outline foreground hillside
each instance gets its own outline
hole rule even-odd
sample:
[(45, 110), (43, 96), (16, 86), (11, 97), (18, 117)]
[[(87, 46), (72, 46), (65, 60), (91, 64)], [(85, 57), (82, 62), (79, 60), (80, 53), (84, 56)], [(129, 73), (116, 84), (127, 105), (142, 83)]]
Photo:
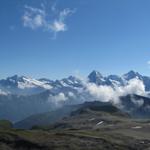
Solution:
[(149, 148), (150, 146), (150, 141), (146, 139), (142, 135), (139, 139), (135, 137), (142, 132), (138, 132), (129, 130), (125, 131), (126, 132), (132, 133), (128, 136), (124, 134), (124, 130), (120, 131), (112, 131), (108, 129), (107, 128), (108, 131), (104, 130), (100, 131), (96, 131), (88, 130), (90, 131), (81, 130), (73, 131), (75, 130), (43, 131), (30, 131), (8, 130), (3, 131), (5, 130), (0, 131), (0, 149), (3, 150), (79, 150), (92, 150), (98, 150), (96, 149), (103, 150), (145, 150)]
[[(146, 150), (150, 149), (150, 133), (149, 135), (150, 127), (150, 120), (138, 120), (132, 119), (128, 114), (120, 112), (120, 110), (109, 103), (87, 102), (78, 109), (72, 111), (71, 115), (62, 119), (56, 123), (45, 126), (39, 127), (41, 126), (33, 126), (32, 130), (28, 130), (12, 129), (10, 125), (6, 128), (0, 127), (0, 149), (3, 150), (86, 150)], [(5, 123), (0, 123), (3, 125)]]

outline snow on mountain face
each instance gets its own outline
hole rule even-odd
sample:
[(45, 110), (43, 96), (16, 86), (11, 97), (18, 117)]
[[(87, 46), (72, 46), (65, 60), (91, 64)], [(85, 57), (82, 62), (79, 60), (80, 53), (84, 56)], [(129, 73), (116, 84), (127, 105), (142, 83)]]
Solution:
[(33, 94), (36, 93), (36, 89), (38, 89), (38, 92), (45, 90), (49, 90), (53, 88), (52, 87), (50, 84), (47, 84), (41, 81), (34, 79), (23, 76), (20, 77), (16, 75), (15, 76), (9, 77), (6, 79), (0, 80), (0, 88), (6, 92), (8, 93), (17, 94), (21, 94), (25, 95), (29, 93), (29, 94)]
[(143, 83), (145, 87), (146, 92), (147, 91), (150, 91), (150, 77), (146, 76), (143, 76), (137, 72), (131, 71), (129, 72), (128, 73), (123, 75), (124, 80), (128, 81), (132, 79), (136, 78), (140, 79)]
[[(3, 92), (0, 92), (1, 93), (9, 93), (13, 94), (26, 95), (36, 94), (42, 92), (46, 90), (49, 90), (56, 93), (59, 91), (59, 92), (64, 91), (69, 89), (70, 91), (75, 90), (82, 89), (85, 87), (83, 81), (73, 76), (70, 76), (61, 80), (57, 80), (55, 81), (43, 78), (42, 78), (38, 80), (23, 76), (19, 76), (15, 75), (16, 76), (9, 77), (6, 79), (0, 80), (0, 90)], [(101, 85), (113, 87), (118, 87), (127, 85), (130, 80), (136, 78), (140, 79), (144, 83), (146, 91), (150, 91), (150, 77), (143, 76), (136, 72), (132, 71), (131, 71), (127, 73), (122, 76), (112, 75), (107, 76), (103, 76), (102, 74), (97, 71), (93, 71), (89, 74), (88, 78), (88, 82), (93, 83), (94, 83), (99, 86)]]
[(128, 73), (123, 75), (123, 78), (128, 81), (134, 78), (137, 78), (142, 79), (142, 75), (141, 75), (137, 72), (132, 71), (128, 72)]
[(27, 88), (33, 88), (40, 87), (46, 89), (51, 89), (52, 87), (50, 85), (46, 84), (45, 83), (34, 79), (23, 77), (22, 76), (23, 82), (18, 81), (18, 88), (24, 89)]
[(118, 86), (123, 86), (127, 85), (129, 81), (136, 78), (137, 79), (141, 80), (143, 83), (145, 87), (145, 88), (146, 91), (150, 91), (150, 77), (140, 75), (138, 72), (130, 71), (127, 73), (121, 76), (114, 75), (110, 75), (105, 77), (100, 74), (99, 72), (95, 71), (94, 71), (87, 77), (89, 78), (89, 82), (95, 83), (97, 85), (104, 85), (113, 87)]
[(53, 81), (48, 79), (42, 78), (38, 80), (23, 76), (19, 76), (15, 75), (16, 76), (9, 77), (6, 79), (0, 80), (0, 87), (1, 91), (3, 91), (7, 93), (13, 94), (24, 95), (30, 95), (40, 93), (46, 90), (59, 91), (63, 88), (70, 88), (75, 89), (83, 86), (81, 80), (77, 79), (76, 77), (70, 76), (67, 78), (63, 78), (65, 79)]
[(107, 78), (107, 80), (111, 81), (113, 84), (117, 84), (118, 85), (123, 86), (124, 84), (123, 78), (116, 75), (109, 75)]
[(79, 88), (77, 87), (82, 87), (82, 81), (75, 77), (71, 76), (69, 76), (69, 77), (61, 80), (62, 83), (66, 85), (65, 86), (74, 87), (77, 88), (75, 87)]
[(44, 78), (39, 79), (37, 80), (40, 81), (46, 84), (50, 84), (50, 85), (54, 83), (54, 81)]
[(122, 78), (116, 75), (110, 75), (107, 77), (102, 76), (102, 74), (97, 71), (92, 71), (94, 72), (90, 73), (88, 77), (89, 81), (89, 82), (94, 83), (97, 85), (100, 85), (113, 86), (111, 87), (116, 86), (123, 86), (124, 84), (124, 82)]
[(90, 73), (88, 77), (89, 81), (89, 82), (96, 83), (98, 85), (103, 85), (106, 81), (104, 77), (97, 71), (94, 71)]

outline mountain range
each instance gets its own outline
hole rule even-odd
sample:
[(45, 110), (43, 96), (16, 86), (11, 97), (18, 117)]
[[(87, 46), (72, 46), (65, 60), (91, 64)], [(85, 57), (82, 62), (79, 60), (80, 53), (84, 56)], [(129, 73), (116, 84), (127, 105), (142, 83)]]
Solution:
[[(48, 79), (43, 78), (39, 79), (33, 79), (28, 77), (15, 75), (16, 76), (9, 77), (5, 79), (0, 80), (0, 119), (7, 119), (16, 122), (26, 118), (27, 117), (41, 113), (44, 113), (55, 110), (66, 105), (72, 105), (84, 103), (86, 101), (95, 101), (93, 100), (106, 101), (104, 97), (95, 97), (87, 90), (89, 85), (93, 85), (97, 88), (102, 87), (106, 88), (111, 88), (111, 90), (115, 90), (116, 88), (125, 87), (130, 84), (130, 81), (134, 80), (140, 80), (143, 85), (145, 92), (149, 93), (150, 89), (150, 77), (144, 76), (137, 72), (131, 71), (121, 76), (115, 75), (104, 76), (97, 71), (92, 71), (85, 80), (72, 76), (59, 80), (55, 80), (55, 81)], [(128, 92), (127, 94), (119, 95), (119, 100), (121, 96), (131, 95), (134, 94), (138, 95), (138, 93), (133, 93)], [(148, 94), (144, 96), (139, 94), (138, 96), (149, 97)], [(110, 95), (108, 89), (105, 94)], [(134, 104), (137, 106), (138, 101), (132, 104)], [(98, 95), (101, 94), (98, 90)], [(130, 100), (134, 98), (133, 96)], [(147, 109), (149, 107), (149, 103), (148, 105)], [(126, 106), (124, 102), (123, 104)], [(103, 90), (102, 95), (104, 91)]]
[[(82, 88), (84, 86), (81, 79), (77, 77), (73, 76), (68, 76), (70, 77), (59, 80), (55, 80), (55, 81), (48, 79), (44, 78), (38, 79), (34, 79), (29, 77), (23, 76), (14, 75), (14, 76), (4, 79), (0, 80), (0, 86), (1, 94), (5, 95), (7, 94), (26, 95), (30, 95), (40, 93), (46, 90), (50, 90), (52, 91), (55, 89), (66, 88), (66, 87), (74, 89), (78, 88)], [(104, 76), (100, 73), (97, 71), (93, 71), (88, 75), (87, 79), (88, 81), (96, 84), (97, 85), (102, 85), (113, 86), (117, 85), (118, 86), (122, 86), (126, 85), (129, 80), (136, 78), (140, 79), (144, 84), (145, 86), (146, 91), (149, 91), (150, 89), (150, 77), (141, 75), (137, 72), (133, 71), (129, 71), (129, 72), (121, 76), (115, 75)]]

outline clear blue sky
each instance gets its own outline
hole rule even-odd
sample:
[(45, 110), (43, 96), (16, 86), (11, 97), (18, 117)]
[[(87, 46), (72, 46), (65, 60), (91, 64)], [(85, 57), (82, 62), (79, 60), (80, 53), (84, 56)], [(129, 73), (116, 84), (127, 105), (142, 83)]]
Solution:
[[(64, 77), (79, 71), (81, 74), (86, 75), (93, 70), (98, 70), (105, 74), (121, 74), (130, 70), (134, 70), (146, 75), (150, 75), (150, 67), (147, 63), (150, 59), (150, 0), (69, 0), (1, 0), (0, 9), (0, 78), (13, 75), (15, 74), (31, 76), (37, 78), (42, 77), (46, 77), (54, 79)], [(34, 20), (36, 16), (38, 20)]]

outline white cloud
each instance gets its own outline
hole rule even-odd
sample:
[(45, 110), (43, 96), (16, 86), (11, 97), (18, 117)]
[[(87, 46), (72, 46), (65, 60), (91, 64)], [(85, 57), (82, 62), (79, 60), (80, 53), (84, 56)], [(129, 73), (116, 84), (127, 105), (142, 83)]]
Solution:
[(124, 95), (129, 94), (134, 94), (143, 95), (144, 96), (146, 94), (145, 87), (142, 81), (137, 78), (133, 78), (135, 79), (131, 79), (126, 86), (122, 88), (123, 93), (122, 91), (123, 96)]
[(58, 95), (54, 96), (53, 97), (54, 100), (58, 102), (61, 101), (66, 101), (68, 98), (63, 94), (65, 93), (59, 93)]
[(68, 101), (68, 97), (66, 97), (64, 93), (62, 93), (62, 92), (58, 94), (53, 96), (54, 95), (50, 95), (48, 101), (56, 105), (54, 106), (57, 107), (61, 106), (61, 104), (63, 104), (67, 99)]
[[(59, 12), (59, 14), (55, 20), (54, 18), (54, 20), (50, 25), (49, 23), (48, 28), (53, 32), (54, 32), (55, 37), (58, 32), (63, 32), (68, 30), (68, 28), (66, 22), (67, 17), (71, 15), (76, 11), (74, 10), (72, 10), (68, 8), (67, 9), (63, 9), (65, 10)], [(53, 11), (57, 12), (56, 11), (56, 8), (54, 6)]]
[(135, 97), (131, 98), (131, 100), (135, 105), (136, 107), (140, 107), (144, 104), (144, 100), (142, 99), (136, 100), (133, 98)]
[[(117, 85), (113, 87), (105, 85), (101, 85), (99, 86), (93, 83), (89, 83), (89, 82), (87, 79), (83, 78), (81, 79), (83, 86), (83, 88), (77, 88), (77, 93), (69, 92), (65, 95), (64, 93), (57, 93), (59, 94), (52, 96), (51, 94), (49, 97), (49, 102), (53, 103), (56, 107), (59, 107), (66, 103), (70, 102), (69, 101), (72, 103), (76, 102), (77, 103), (82, 103), (85, 101), (95, 101), (95, 100), (104, 102), (108, 102), (110, 101), (117, 105), (121, 106), (120, 99), (121, 96), (125, 96), (129, 94), (135, 94), (143, 96), (147, 96), (148, 93), (145, 91), (145, 87), (143, 83), (144, 82), (137, 78), (132, 79), (127, 82), (125, 86), (117, 86)], [(142, 105), (143, 103), (143, 101), (141, 100), (136, 102), (133, 98), (133, 101), (136, 105), (138, 107)], [(73, 101), (70, 101), (71, 99)]]
[(92, 83), (88, 83), (86, 89), (87, 87), (87, 90), (89, 93), (90, 94), (95, 97), (95, 98), (100, 100), (103, 101), (107, 101), (111, 100), (114, 96), (115, 92), (111, 87), (107, 86), (97, 86), (96, 84)]
[(136, 78), (131, 80), (130, 80), (126, 86), (121, 86), (119, 87), (117, 86), (113, 88), (110, 86), (99, 86), (95, 84), (91, 83), (87, 83), (86, 86), (86, 91), (95, 98), (97, 99), (95, 100), (106, 101), (104, 102), (110, 101), (114, 101), (112, 102), (117, 103), (119, 102), (119, 98), (120, 96), (124, 96), (129, 94), (133, 94), (144, 95), (142, 96), (146, 95), (145, 87), (142, 81)]
[(66, 31), (67, 29), (66, 24), (63, 22), (56, 20), (50, 25), (50, 29), (55, 32), (58, 33), (56, 32)]
[(76, 98), (76, 95), (74, 93), (70, 92), (68, 94), (69, 99), (70, 98)]
[(7, 95), (9, 94), (5, 92), (0, 89), (0, 95)]
[(40, 9), (27, 6), (25, 6), (25, 10), (24, 14), (22, 18), (24, 27), (28, 27), (32, 29), (36, 29), (40, 27), (44, 27), (46, 22), (45, 18), (46, 16), (46, 14), (44, 10)]
[(67, 31), (68, 27), (66, 23), (66, 19), (70, 16), (76, 11), (68, 8), (63, 9), (65, 10), (60, 11), (56, 9), (56, 5), (53, 5), (51, 8), (50, 12), (46, 11), (45, 7), (40, 8), (36, 8), (28, 6), (25, 6), (25, 9), (24, 14), (22, 18), (24, 27), (27, 27), (35, 30), (40, 28), (44, 30), (44, 31), (48, 31), (52, 32), (56, 35), (57, 33)]

